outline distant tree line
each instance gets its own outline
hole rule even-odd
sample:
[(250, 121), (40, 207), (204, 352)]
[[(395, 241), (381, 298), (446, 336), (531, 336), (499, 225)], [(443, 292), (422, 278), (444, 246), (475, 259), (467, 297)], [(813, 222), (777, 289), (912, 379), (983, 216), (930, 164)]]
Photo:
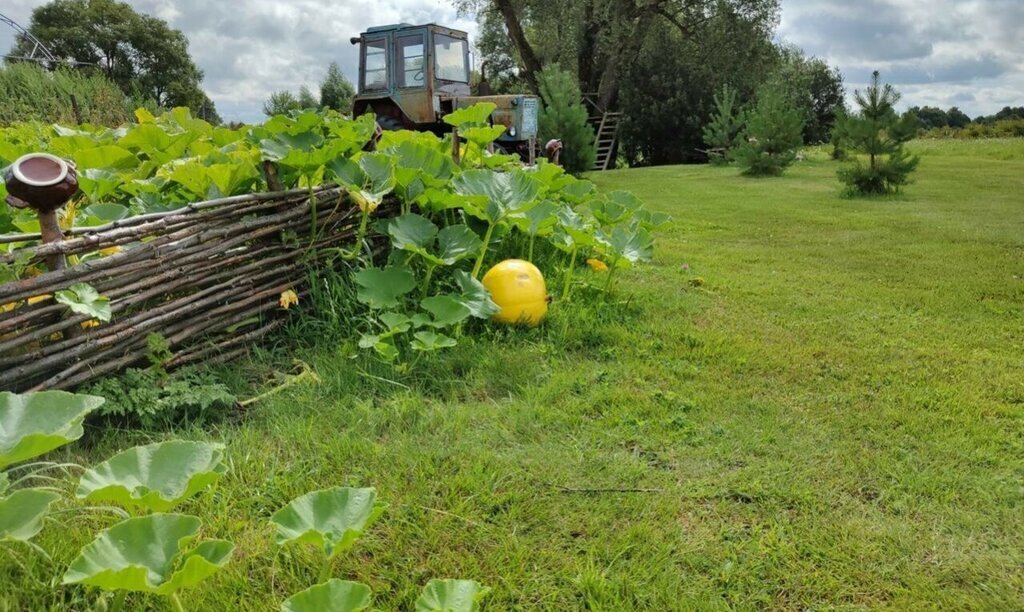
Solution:
[(286, 90), (272, 92), (263, 105), (263, 112), (267, 117), (279, 114), (286, 114), (292, 111), (319, 108), (329, 108), (342, 113), (350, 113), (352, 106), (352, 101), (355, 94), (354, 86), (342, 73), (336, 62), (330, 62), (326, 74), (319, 86), (319, 96), (314, 95), (308, 86), (302, 85), (296, 95)]
[(907, 111), (917, 119), (920, 127), (926, 130), (936, 128), (963, 128), (973, 123), (986, 124), (993, 124), (999, 121), (1016, 120), (1024, 120), (1024, 107), (1014, 107), (1006, 106), (998, 112), (991, 115), (980, 115), (972, 119), (958, 108), (954, 106), (946, 110), (936, 107), (926, 106), (922, 107), (914, 106)]

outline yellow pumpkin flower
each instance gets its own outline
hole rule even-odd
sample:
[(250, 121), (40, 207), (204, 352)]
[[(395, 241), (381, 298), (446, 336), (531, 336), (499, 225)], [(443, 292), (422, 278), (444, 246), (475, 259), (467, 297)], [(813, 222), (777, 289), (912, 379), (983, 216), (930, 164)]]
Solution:
[(82, 329), (87, 329), (101, 325), (99, 321), (95, 319), (90, 319), (79, 324)]
[(28, 298), (27, 303), (30, 305), (32, 305), (52, 298), (52, 294), (46, 294), (42, 295), (34, 296)]
[(122, 252), (122, 247), (116, 245), (106, 248), (100, 249), (99, 254), (103, 256), (108, 256)]
[(604, 262), (598, 259), (590, 258), (586, 262), (589, 267), (593, 270), (599, 272), (607, 272), (609, 269), (608, 265)]
[(279, 305), (284, 309), (289, 309), (291, 305), (297, 305), (299, 300), (297, 294), (292, 290), (286, 290), (280, 294)]

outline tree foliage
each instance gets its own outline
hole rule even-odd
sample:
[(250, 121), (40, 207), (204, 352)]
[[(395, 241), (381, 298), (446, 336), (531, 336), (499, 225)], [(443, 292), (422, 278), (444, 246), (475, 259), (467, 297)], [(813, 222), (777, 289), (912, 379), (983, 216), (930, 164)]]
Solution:
[(572, 75), (561, 69), (558, 64), (552, 64), (543, 70), (537, 79), (543, 104), (539, 117), (539, 130), (541, 143), (553, 138), (561, 139), (563, 146), (560, 163), (571, 173), (577, 174), (591, 169), (596, 161), (595, 137), (594, 132), (588, 121), (588, 112), (582, 103), (579, 89)]
[(803, 122), (798, 111), (790, 105), (786, 96), (776, 85), (766, 85), (758, 92), (756, 104), (747, 117), (744, 140), (734, 153), (734, 157), (746, 176), (779, 176), (795, 160), (796, 152), (802, 144)]
[(708, 153), (711, 163), (722, 164), (729, 162), (729, 153), (739, 142), (745, 119), (744, 114), (738, 103), (736, 90), (727, 84), (722, 87), (721, 92), (714, 94), (715, 111), (709, 123), (704, 127), (703, 132), (704, 141), (710, 149)]
[(870, 85), (864, 93), (855, 92), (855, 99), (860, 111), (848, 115), (837, 127), (840, 142), (847, 148), (867, 156), (867, 164), (857, 160), (840, 170), (839, 179), (847, 185), (849, 193), (861, 195), (890, 193), (895, 191), (908, 182), (909, 176), (920, 160), (904, 151), (903, 145), (917, 134), (917, 122), (915, 116), (908, 112), (901, 117), (896, 113), (894, 106), (901, 96), (890, 84), (880, 84), (878, 71), (874, 71)]
[[(80, 70), (97, 71), (118, 85), (127, 95), (151, 99), (162, 107), (187, 106), (198, 115), (218, 120), (213, 103), (200, 88), (203, 73), (194, 63), (188, 52), (188, 41), (182, 32), (171, 28), (163, 20), (136, 12), (129, 4), (112, 0), (55, 0), (34, 9), (28, 30), (60, 58), (73, 62)], [(15, 56), (28, 55), (34, 43), (21, 36), (10, 53)]]
[(321, 107), (326, 107), (346, 114), (352, 111), (352, 100), (355, 94), (354, 86), (342, 73), (336, 62), (330, 62), (326, 75), (320, 84), (320, 96), (319, 103)]
[(781, 47), (779, 57), (779, 62), (769, 79), (775, 86), (783, 91), (789, 103), (799, 114), (804, 123), (803, 138), (805, 144), (818, 144), (828, 141), (838, 112), (845, 107), (842, 75), (836, 67), (831, 67), (823, 60), (813, 57), (806, 57), (800, 49), (792, 47)]

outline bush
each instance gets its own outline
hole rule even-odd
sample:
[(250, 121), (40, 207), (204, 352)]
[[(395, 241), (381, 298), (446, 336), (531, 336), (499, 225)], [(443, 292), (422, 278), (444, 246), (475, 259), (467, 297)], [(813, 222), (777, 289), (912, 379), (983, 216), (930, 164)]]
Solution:
[(142, 369), (131, 369), (118, 376), (105, 378), (86, 389), (86, 393), (106, 398), (106, 402), (96, 414), (121, 417), (147, 428), (159, 427), (188, 421), (203, 423), (218, 420), (237, 404), (237, 399), (223, 383), (211, 372), (197, 368), (185, 367), (170, 375), (158, 368)]
[(556, 138), (562, 141), (561, 165), (570, 173), (578, 174), (592, 169), (596, 161), (595, 134), (588, 121), (588, 113), (581, 100), (581, 92), (573, 76), (555, 64), (545, 68), (538, 77), (538, 83), (543, 105), (539, 115), (539, 133), (541, 146), (550, 139)]
[(891, 85), (879, 83), (879, 73), (875, 71), (870, 85), (864, 94), (856, 91), (855, 99), (861, 111), (848, 115), (836, 126), (838, 142), (850, 150), (867, 156), (867, 165), (859, 159), (838, 171), (838, 178), (847, 185), (848, 193), (855, 195), (884, 194), (896, 191), (909, 180), (909, 175), (917, 166), (919, 159), (907, 153), (902, 145), (916, 136), (918, 122), (915, 114), (907, 113), (900, 117), (895, 113), (894, 106), (901, 96)]
[(101, 76), (88, 76), (79, 71), (60, 69), (50, 72), (34, 63), (20, 62), (0, 67), (0, 125), (8, 125), (18, 122), (35, 121), (73, 125), (78, 123), (71, 101), (72, 94), (77, 101), (83, 122), (103, 126), (116, 127), (133, 120), (133, 111), (136, 105), (124, 95), (115, 84)]
[(795, 160), (797, 151), (803, 142), (802, 132), (804, 123), (795, 109), (789, 106), (784, 96), (776, 88), (768, 86), (758, 91), (756, 106), (748, 113), (743, 142), (737, 147), (733, 156), (743, 170), (743, 174), (750, 176), (779, 176)]

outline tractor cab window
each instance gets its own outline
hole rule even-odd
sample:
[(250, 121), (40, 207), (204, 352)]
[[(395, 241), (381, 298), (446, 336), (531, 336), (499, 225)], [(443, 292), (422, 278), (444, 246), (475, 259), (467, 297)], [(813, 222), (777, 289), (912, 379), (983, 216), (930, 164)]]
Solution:
[(398, 38), (397, 45), (398, 87), (422, 87), (425, 82), (425, 47), (422, 33)]
[(469, 72), (467, 63), (468, 47), (467, 41), (436, 33), (434, 37), (434, 45), (436, 68), (436, 79), (464, 83), (469, 83)]
[(367, 40), (363, 46), (363, 54), (364, 71), (363, 90), (388, 89), (387, 54), (387, 43), (385, 38), (375, 40)]

